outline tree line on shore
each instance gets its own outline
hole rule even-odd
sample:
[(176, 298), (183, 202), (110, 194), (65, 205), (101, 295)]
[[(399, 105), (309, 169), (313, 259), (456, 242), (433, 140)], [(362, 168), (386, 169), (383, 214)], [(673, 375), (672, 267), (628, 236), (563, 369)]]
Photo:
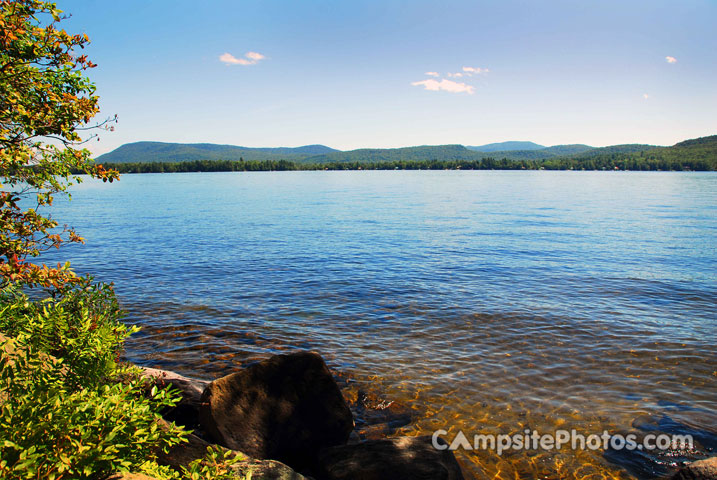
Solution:
[(630, 155), (611, 154), (585, 158), (559, 158), (539, 161), (486, 158), (471, 160), (417, 160), (378, 162), (339, 162), (306, 164), (284, 160), (243, 161), (225, 160), (199, 160), (179, 162), (143, 162), (104, 164), (104, 168), (110, 168), (123, 173), (165, 173), (212, 172), (284, 171), (309, 170), (495, 170), (612, 170), (649, 171), (717, 171), (717, 162), (716, 158), (657, 154), (646, 155), (645, 152)]

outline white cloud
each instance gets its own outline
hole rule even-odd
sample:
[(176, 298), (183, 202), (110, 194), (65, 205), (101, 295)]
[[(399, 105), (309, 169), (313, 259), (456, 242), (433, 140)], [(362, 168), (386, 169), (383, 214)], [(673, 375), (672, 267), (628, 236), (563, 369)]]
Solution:
[(466, 93), (471, 95), (475, 93), (475, 87), (467, 83), (463, 83), (460, 81), (448, 80), (455, 79), (470, 78), (477, 74), (487, 74), (490, 70), (482, 68), (463, 66), (461, 71), (455, 72), (449, 72), (442, 75), (434, 71), (425, 72), (425, 76), (434, 77), (423, 80), (410, 83), (414, 86), (422, 86), (425, 90), (436, 91), (444, 91), (454, 93)]
[(666, 56), (665, 59), (668, 63), (672, 64), (677, 63), (677, 59), (674, 57), (670, 56)]
[(233, 65), (233, 64), (246, 66), (253, 65), (267, 57), (259, 53), (250, 51), (245, 54), (243, 58), (237, 58), (229, 53), (222, 54), (219, 58), (220, 61), (228, 65)]
[(219, 58), (220, 61), (226, 64), (233, 64), (248, 65), (250, 64), (250, 60), (243, 58), (239, 59), (228, 53), (223, 53)]
[(475, 91), (474, 87), (466, 84), (445, 79), (439, 81), (434, 79), (426, 79), (426, 80), (410, 83), (414, 86), (423, 86), (425, 90), (436, 91), (445, 91), (453, 93), (462, 93), (473, 94)]
[(265, 58), (265, 56), (259, 53), (250, 51), (245, 54), (246, 57), (257, 62)]
[(482, 68), (476, 67), (469, 67), (465, 66), (461, 69), (469, 75), (478, 74), (487, 74), (490, 70)]

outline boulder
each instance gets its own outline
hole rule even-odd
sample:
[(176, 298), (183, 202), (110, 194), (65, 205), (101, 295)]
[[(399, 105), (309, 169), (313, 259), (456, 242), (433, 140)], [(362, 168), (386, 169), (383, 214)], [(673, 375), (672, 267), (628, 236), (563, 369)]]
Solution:
[(200, 408), (200, 423), (209, 439), (228, 448), (245, 452), (252, 457), (278, 460), (300, 471), (311, 465), (320, 449), (345, 444), (354, 426), (351, 412), (329, 370), (319, 354), (311, 352), (297, 352), (273, 357), (248, 367), (238, 372), (211, 382), (204, 391)]
[(188, 378), (171, 371), (145, 367), (142, 367), (144, 377), (151, 380), (155, 384), (161, 387), (168, 385), (178, 390), (182, 397), (180, 402), (173, 408), (163, 413), (163, 417), (168, 420), (172, 421), (189, 429), (195, 429), (198, 425), (199, 408), (202, 394), (209, 381)]
[(295, 471), (283, 463), (273, 460), (268, 460), (248, 459), (248, 460), (240, 462), (234, 466), (234, 470), (238, 473), (237, 478), (244, 479), (247, 472), (251, 472), (251, 478), (265, 480), (313, 480), (309, 477), (306, 477)]
[[(260, 460), (252, 458), (240, 452), (233, 452), (242, 459), (232, 466), (238, 479), (244, 479), (247, 472), (251, 472), (252, 478), (267, 480), (307, 480), (307, 478), (281, 463), (273, 460)], [(167, 465), (177, 469), (188, 466), (191, 462), (204, 457), (210, 444), (195, 435), (191, 434), (187, 437), (187, 442), (174, 446), (167, 452), (158, 451), (157, 462), (162, 465)], [(223, 450), (227, 450), (222, 447), (217, 447)]]
[(676, 474), (671, 477), (671, 480), (717, 480), (717, 457), (713, 457), (693, 462), (681, 468)]
[(357, 444), (333, 447), (322, 450), (319, 455), (317, 477), (327, 480), (383, 480), (387, 478), (394, 480), (458, 480), (464, 477), (452, 451), (446, 450), (438, 450), (433, 447), (431, 436), (403, 437), (367, 441)]

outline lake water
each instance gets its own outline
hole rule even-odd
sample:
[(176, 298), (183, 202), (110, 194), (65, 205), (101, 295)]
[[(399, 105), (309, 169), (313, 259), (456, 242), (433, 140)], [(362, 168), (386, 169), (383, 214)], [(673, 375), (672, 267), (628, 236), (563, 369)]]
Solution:
[[(126, 175), (117, 184), (85, 183), (73, 190), (73, 202), (56, 204), (55, 217), (76, 227), (88, 242), (60, 252), (80, 272), (93, 272), (99, 280), (113, 282), (130, 321), (144, 327), (128, 344), (127, 358), (140, 364), (162, 366), (190, 375), (208, 377), (229, 373), (247, 362), (296, 348), (318, 350), (342, 379), (347, 397), (364, 390), (370, 398), (402, 404), (413, 410), (414, 419), (395, 434), (429, 434), (441, 427), (452, 434), (515, 433), (530, 428), (547, 434), (561, 427), (585, 433), (626, 433), (642, 425), (697, 433), (703, 452), (714, 446), (717, 412), (717, 173), (434, 171), (220, 173)], [(477, 478), (647, 478), (663, 473), (678, 459), (663, 456), (565, 450), (556, 451), (457, 452), (466, 473)]]

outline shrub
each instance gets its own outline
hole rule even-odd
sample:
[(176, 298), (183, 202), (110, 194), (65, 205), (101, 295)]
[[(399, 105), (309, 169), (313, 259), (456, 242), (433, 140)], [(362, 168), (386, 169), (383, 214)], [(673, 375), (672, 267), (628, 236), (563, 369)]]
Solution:
[(155, 463), (158, 449), (166, 450), (184, 440), (187, 431), (162, 421), (159, 412), (177, 404), (178, 396), (172, 391), (152, 386), (142, 377), (139, 368), (118, 361), (124, 340), (138, 328), (123, 325), (117, 301), (110, 286), (90, 284), (88, 280), (58, 297), (33, 300), (17, 288), (10, 286), (0, 291), (0, 477), (7, 480), (34, 479), (60, 480), (71, 479), (99, 479), (115, 472), (143, 472), (165, 480), (184, 480), (240, 478), (241, 473), (233, 465), (241, 460), (233, 452), (210, 448), (205, 457), (177, 471)]
[(9, 289), (0, 295), (0, 331), (9, 337), (2, 340), (0, 355), (0, 476), (7, 479), (34, 478), (60, 479), (79, 478), (97, 478), (115, 471), (130, 471), (153, 459), (157, 448), (167, 448), (181, 441), (184, 432), (177, 427), (161, 428), (159, 410), (176, 404), (178, 398), (166, 390), (148, 389), (137, 368), (116, 362), (124, 339), (135, 329), (126, 327), (120, 322), (115, 298), (108, 286), (86, 286), (70, 292), (61, 298), (32, 301), (24, 294)]
[(33, 301), (15, 287), (7, 287), (0, 295), (0, 332), (12, 337), (22, 336), (25, 343), (36, 351), (48, 354), (62, 360), (66, 373), (63, 380), (68, 388), (73, 389), (96, 385), (113, 375), (124, 339), (138, 329), (122, 324), (120, 310), (111, 287), (107, 285), (92, 285), (87, 279), (84, 284), (76, 287), (60, 297)]

